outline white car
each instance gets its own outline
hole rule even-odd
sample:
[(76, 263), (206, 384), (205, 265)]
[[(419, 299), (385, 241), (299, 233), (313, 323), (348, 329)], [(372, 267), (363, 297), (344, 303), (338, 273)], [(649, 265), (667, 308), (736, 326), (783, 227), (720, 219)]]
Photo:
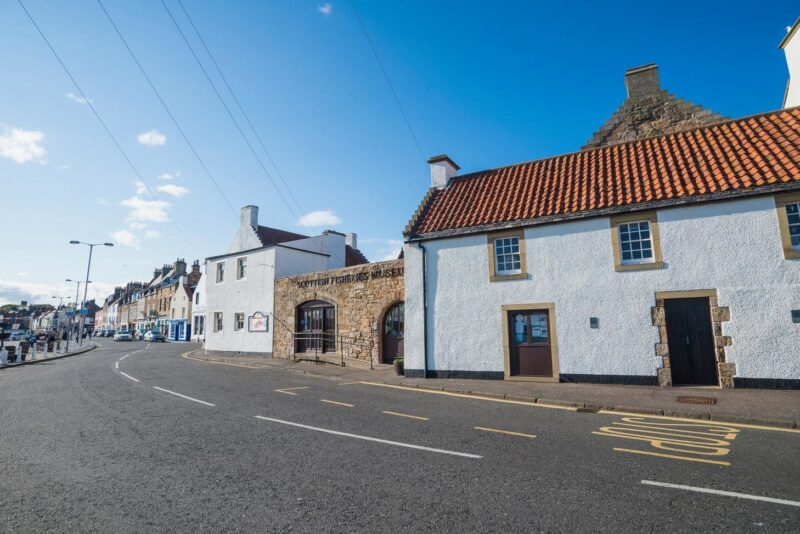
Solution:
[(132, 341), (132, 335), (130, 331), (125, 330), (121, 330), (114, 334), (113, 340), (116, 341)]
[(166, 340), (164, 335), (160, 332), (151, 330), (152, 331), (147, 331), (144, 335), (144, 341), (153, 342), (165, 342)]

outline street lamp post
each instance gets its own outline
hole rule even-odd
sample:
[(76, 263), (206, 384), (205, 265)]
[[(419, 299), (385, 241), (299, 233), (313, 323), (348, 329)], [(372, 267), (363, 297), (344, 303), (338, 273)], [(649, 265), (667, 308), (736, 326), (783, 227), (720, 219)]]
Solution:
[[(72, 283), (76, 283), (75, 309), (78, 307), (79, 290), (82, 282), (78, 280), (67, 279), (64, 281)], [(73, 318), (74, 317), (70, 316), (68, 328), (67, 345), (67, 351), (69, 347), (69, 339), (72, 335), (73, 331)]]
[[(83, 310), (86, 304), (89, 279), (92, 258), (93, 248), (96, 246), (103, 246), (114, 247), (113, 243), (86, 243), (71, 239), (70, 244), (74, 245), (78, 245), (80, 244), (88, 246), (90, 250), (89, 255), (86, 274), (83, 300), (81, 304), (81, 310)], [(79, 325), (79, 336), (80, 342), (82, 345), (82, 332), (84, 324), (84, 316), (81, 314)]]

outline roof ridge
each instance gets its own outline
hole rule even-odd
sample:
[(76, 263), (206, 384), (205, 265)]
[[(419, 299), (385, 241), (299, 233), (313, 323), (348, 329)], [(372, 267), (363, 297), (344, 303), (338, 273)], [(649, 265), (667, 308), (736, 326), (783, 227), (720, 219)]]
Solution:
[(579, 150), (537, 159), (533, 159), (506, 165), (481, 170), (462, 175), (457, 175), (452, 178), (448, 184), (468, 178), (474, 178), (483, 173), (499, 171), (507, 168), (551, 160), (573, 155), (606, 149), (611, 146), (620, 147), (680, 134), (684, 134), (692, 132), (720, 126), (725, 124), (752, 119), (758, 117), (792, 111), (793, 110), (800, 110), (800, 105), (792, 107), (758, 113), (737, 118), (727, 118), (720, 121), (695, 127), (680, 131), (661, 134), (650, 137), (621, 142), (608, 145), (587, 148), (583, 148)]

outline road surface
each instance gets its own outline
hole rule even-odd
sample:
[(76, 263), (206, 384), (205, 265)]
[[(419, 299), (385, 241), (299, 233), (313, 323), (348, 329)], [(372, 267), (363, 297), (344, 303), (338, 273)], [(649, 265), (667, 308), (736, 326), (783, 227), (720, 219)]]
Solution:
[(800, 433), (707, 422), (601, 414), (357, 382), (346, 382), (316, 376), (209, 363), (181, 357), (195, 345), (101, 342), (99, 349), (80, 356), (0, 371), (0, 532), (388, 532), (411, 531), (480, 532), (689, 531), (716, 532), (798, 532), (800, 522)]

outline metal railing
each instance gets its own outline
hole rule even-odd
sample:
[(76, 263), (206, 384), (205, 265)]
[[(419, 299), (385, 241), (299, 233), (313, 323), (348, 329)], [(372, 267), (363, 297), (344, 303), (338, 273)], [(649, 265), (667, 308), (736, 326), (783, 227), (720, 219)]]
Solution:
[[(338, 356), (340, 366), (346, 366), (345, 358), (356, 358), (358, 354), (367, 354), (369, 357), (370, 369), (373, 369), (373, 353), (374, 343), (372, 339), (358, 338), (326, 333), (314, 332), (292, 332), (292, 341), (293, 347), (292, 352), (294, 361), (303, 360), (310, 360), (319, 363), (329, 360), (320, 360), (320, 355)], [(304, 350), (297, 350), (300, 346)]]

